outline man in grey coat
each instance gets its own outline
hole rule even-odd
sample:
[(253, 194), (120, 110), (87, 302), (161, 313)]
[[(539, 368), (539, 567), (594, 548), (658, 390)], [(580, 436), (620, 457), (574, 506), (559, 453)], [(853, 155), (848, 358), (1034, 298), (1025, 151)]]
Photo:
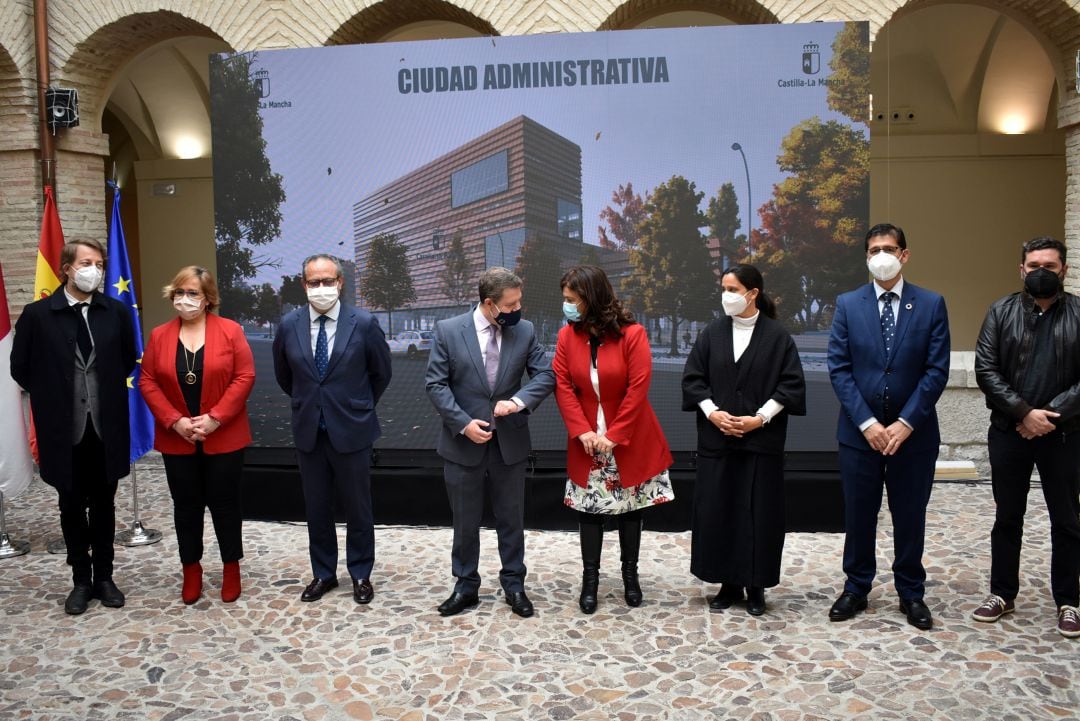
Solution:
[[(553, 391), (555, 380), (550, 364), (537, 340), (532, 322), (521, 320), (522, 280), (506, 268), (492, 267), (479, 277), (479, 303), (473, 311), (437, 323), (426, 375), (426, 391), (443, 421), (436, 452), (444, 459), (444, 475), (453, 515), (452, 571), (457, 580), (453, 593), (437, 609), (442, 616), (455, 615), (478, 604), (479, 529), (486, 485), (495, 518), (501, 562), (500, 582), (512, 611), (523, 618), (533, 615), (533, 606), (525, 592), (524, 536), (523, 527), (525, 465), (531, 448), (527, 417)], [(529, 379), (523, 386), (522, 379), (527, 372)]]

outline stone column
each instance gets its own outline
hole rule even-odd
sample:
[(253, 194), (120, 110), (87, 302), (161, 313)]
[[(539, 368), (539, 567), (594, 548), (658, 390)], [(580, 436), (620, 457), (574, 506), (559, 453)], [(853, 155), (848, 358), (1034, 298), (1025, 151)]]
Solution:
[(1065, 149), (1066, 181), (1065, 204), (1065, 236), (1064, 241), (1069, 251), (1071, 268), (1066, 278), (1066, 291), (1080, 294), (1080, 91), (1077, 87), (1080, 83), (1080, 79), (1075, 79), (1063, 93), (1070, 97), (1059, 105), (1058, 118), (1060, 127), (1064, 130), (1066, 138)]

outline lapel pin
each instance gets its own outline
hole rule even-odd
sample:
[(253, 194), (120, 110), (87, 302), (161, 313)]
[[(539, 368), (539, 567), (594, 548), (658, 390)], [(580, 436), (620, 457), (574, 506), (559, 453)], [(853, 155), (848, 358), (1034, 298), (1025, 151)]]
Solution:
[(911, 304), (910, 302), (905, 305), (905, 309), (910, 311), (913, 307), (912, 302)]

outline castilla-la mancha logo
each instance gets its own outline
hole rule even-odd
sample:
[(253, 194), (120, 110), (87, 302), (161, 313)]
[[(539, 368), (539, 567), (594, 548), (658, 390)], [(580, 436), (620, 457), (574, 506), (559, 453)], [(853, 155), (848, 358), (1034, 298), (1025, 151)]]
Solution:
[(819, 46), (816, 42), (811, 42), (803, 45), (802, 62), (802, 70), (804, 74), (811, 75), (816, 75), (820, 70), (820, 59)]
[[(260, 98), (265, 98), (269, 96), (270, 92), (270, 85), (269, 72), (264, 69), (254, 71), (252, 81), (258, 89), (260, 94)], [(804, 69), (805, 67), (805, 59), (804, 61)]]

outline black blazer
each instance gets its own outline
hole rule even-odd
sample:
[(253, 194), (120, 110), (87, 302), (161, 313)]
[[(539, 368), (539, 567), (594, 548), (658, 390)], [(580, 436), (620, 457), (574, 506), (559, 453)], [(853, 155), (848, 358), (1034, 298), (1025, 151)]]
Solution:
[[(73, 472), (72, 466), (75, 356), (78, 316), (69, 305), (62, 288), (58, 288), (52, 296), (27, 304), (16, 324), (10, 362), (12, 378), (29, 392), (39, 451), (39, 469), (44, 481), (60, 490), (70, 489)], [(130, 473), (130, 435), (128, 403), (128, 382), (136, 363), (135, 339), (129, 309), (122, 303), (95, 291), (89, 300), (88, 319), (95, 346), (102, 439), (105, 448), (107, 477), (112, 482)]]
[[(798, 352), (793, 340), (781, 323), (760, 313), (748, 345), (737, 365), (734, 359), (732, 320), (726, 316), (711, 322), (699, 336), (686, 362), (683, 379), (683, 410), (694, 412), (698, 431), (698, 454), (706, 456), (715, 456), (737, 450), (776, 455), (784, 452), (788, 415), (805, 415), (805, 381)], [(785, 409), (763, 427), (740, 438), (725, 435), (703, 415), (698, 404), (710, 397), (720, 409), (736, 416), (752, 415), (771, 398), (782, 405)]]

